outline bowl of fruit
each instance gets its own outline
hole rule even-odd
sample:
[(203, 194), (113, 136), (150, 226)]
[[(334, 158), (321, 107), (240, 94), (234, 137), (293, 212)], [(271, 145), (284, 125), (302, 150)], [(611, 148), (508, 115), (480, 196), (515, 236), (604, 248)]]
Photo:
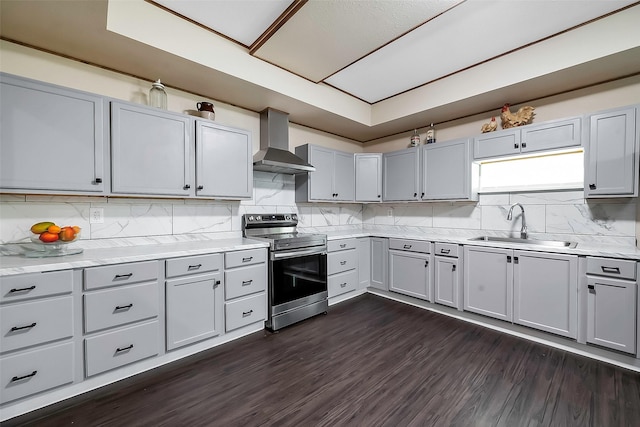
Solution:
[(49, 221), (35, 223), (30, 229), (33, 234), (30, 240), (38, 246), (38, 250), (27, 254), (27, 256), (35, 257), (67, 255), (81, 253), (82, 249), (78, 248), (74, 249), (69, 249), (64, 246), (78, 240), (81, 230), (79, 226), (59, 226), (54, 223)]

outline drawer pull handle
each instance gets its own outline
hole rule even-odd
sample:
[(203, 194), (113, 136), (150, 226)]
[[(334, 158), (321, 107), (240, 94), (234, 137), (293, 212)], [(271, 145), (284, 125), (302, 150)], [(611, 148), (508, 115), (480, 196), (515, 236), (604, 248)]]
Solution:
[(125, 280), (131, 278), (133, 275), (133, 273), (130, 273), (126, 274), (118, 274), (114, 276), (114, 280)]
[(201, 268), (202, 264), (196, 264), (194, 265), (189, 265), (188, 267), (188, 271), (200, 269), (198, 268)]
[(602, 272), (605, 273), (620, 274), (620, 269), (617, 267), (613, 267), (601, 266)]
[(30, 291), (36, 289), (36, 285), (31, 285), (33, 286), (22, 288), (12, 288), (9, 293), (24, 292)]
[(340, 244), (340, 248), (344, 248), (348, 245), (345, 244)]
[(405, 249), (409, 249), (413, 246), (411, 245), (404, 245), (403, 248)]
[(443, 254), (448, 254), (450, 253), (450, 249), (441, 249), (440, 253), (441, 252)]
[(129, 303), (131, 304), (120, 306), (116, 306), (114, 310), (115, 311), (129, 309), (133, 307), (133, 303)]
[(253, 310), (248, 310), (250, 311), (243, 312), (242, 315), (244, 317), (250, 316), (253, 312)]
[(345, 288), (347, 284), (346, 282), (344, 283), (342, 283), (340, 284), (341, 288)]
[(135, 346), (132, 344), (126, 347), (116, 349), (116, 353), (124, 352), (132, 349)]
[(345, 260), (343, 261), (342, 262), (341, 260), (340, 265), (344, 265), (348, 262)]
[(35, 370), (30, 374), (29, 374), (22, 376), (14, 376), (11, 380), (11, 382), (14, 382), (29, 378), (33, 377), (37, 374), (37, 370)]
[(244, 257), (242, 258), (242, 262), (249, 262), (253, 259), (252, 255), (251, 257)]
[(242, 282), (242, 286), (246, 286), (250, 285), (253, 281), (252, 278), (251, 280), (247, 280)]
[(12, 327), (10, 331), (12, 332), (26, 329), (30, 329), (36, 326), (36, 324), (38, 323), (34, 322), (32, 324), (24, 326), (17, 327), (17, 326)]

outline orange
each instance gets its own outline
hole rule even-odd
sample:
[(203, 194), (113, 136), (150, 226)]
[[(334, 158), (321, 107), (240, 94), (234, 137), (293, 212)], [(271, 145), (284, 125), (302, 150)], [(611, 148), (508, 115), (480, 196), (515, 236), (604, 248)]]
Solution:
[(75, 239), (76, 233), (75, 233), (73, 228), (71, 227), (63, 227), (58, 235), (61, 241), (71, 241)]
[(47, 231), (41, 233), (39, 237), (40, 240), (48, 243), (57, 241), (59, 238), (58, 234), (51, 233)]
[(48, 227), (47, 232), (51, 233), (56, 234), (60, 233), (61, 229), (62, 228), (54, 224)]

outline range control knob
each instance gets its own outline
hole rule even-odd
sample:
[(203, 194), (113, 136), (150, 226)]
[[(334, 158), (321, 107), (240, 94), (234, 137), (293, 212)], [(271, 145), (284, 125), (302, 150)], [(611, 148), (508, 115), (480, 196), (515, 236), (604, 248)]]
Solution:
[(291, 221), (291, 216), (289, 215), (285, 215), (285, 220), (289, 221), (290, 219)]
[(257, 221), (261, 221), (262, 219), (263, 218), (259, 215), (255, 217), (257, 218), (256, 219)]
[(253, 221), (254, 219), (254, 217), (253, 216), (249, 216), (248, 219), (249, 221)]

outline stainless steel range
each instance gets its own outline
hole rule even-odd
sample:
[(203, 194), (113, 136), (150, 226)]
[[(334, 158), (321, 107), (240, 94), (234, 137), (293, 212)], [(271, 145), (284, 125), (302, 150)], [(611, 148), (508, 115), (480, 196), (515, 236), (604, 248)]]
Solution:
[(327, 257), (326, 234), (297, 233), (298, 218), (296, 214), (244, 214), (243, 219), (243, 235), (248, 238), (264, 240), (270, 242), (269, 255), (268, 312), (267, 329), (276, 330), (326, 311), (328, 307), (327, 276)]

